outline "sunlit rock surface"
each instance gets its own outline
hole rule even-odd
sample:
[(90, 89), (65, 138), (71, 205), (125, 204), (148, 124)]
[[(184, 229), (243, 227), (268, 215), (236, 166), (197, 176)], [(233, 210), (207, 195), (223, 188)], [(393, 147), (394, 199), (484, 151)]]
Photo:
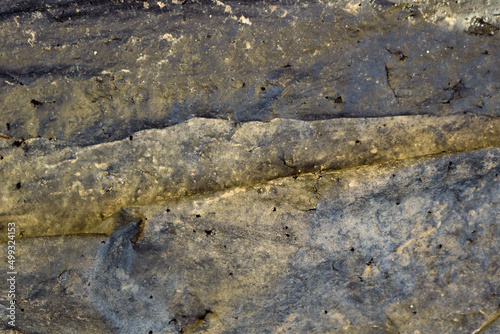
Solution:
[[(16, 223), (16, 328), (7, 323), (8, 294), (0, 296), (1, 326), (8, 333), (479, 333), (500, 332), (499, 264), (500, 222), (500, 69), (500, 10), (496, 1), (284, 1), (154, 1), (116, 0), (70, 1), (8, 1), (0, 3), (0, 239), (7, 250), (7, 223)], [(0, 271), (9, 272), (4, 251)], [(1, 291), (8, 291), (6, 279), (1, 281)]]

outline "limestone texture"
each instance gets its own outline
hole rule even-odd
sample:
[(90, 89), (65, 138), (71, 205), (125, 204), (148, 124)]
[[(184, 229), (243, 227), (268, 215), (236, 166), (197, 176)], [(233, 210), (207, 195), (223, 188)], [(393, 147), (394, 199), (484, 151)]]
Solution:
[[(9, 0), (0, 2), (0, 175), (1, 309), (0, 329), (6, 333), (145, 333), (475, 333), (500, 333), (500, 117), (500, 4), (496, 0), (424, 1), (363, 0), (359, 1), (79, 0)], [(15, 223), (16, 326), (9, 325), (8, 264), (8, 223)]]

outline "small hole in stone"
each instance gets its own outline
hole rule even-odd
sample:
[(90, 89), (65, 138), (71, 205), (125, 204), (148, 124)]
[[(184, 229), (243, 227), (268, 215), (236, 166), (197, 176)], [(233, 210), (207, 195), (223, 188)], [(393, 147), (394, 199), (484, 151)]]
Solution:
[(19, 189), (21, 188), (21, 182), (20, 182), (16, 184), (16, 188)]
[(33, 106), (37, 107), (44, 104), (43, 103), (43, 102), (33, 99), (30, 101)]
[(265, 87), (261, 87), (261, 91), (265, 91), (267, 89)]
[(152, 299), (153, 299), (153, 298), (152, 294), (149, 298)]
[(359, 144), (361, 142), (358, 140), (356, 140), (355, 143)]
[(11, 123), (6, 123), (7, 130), (9, 131), (11, 127), (10, 124)]
[(169, 210), (167, 207), (166, 212), (170, 212), (170, 208)]
[(325, 312), (323, 313), (328, 314), (328, 311), (326, 310), (323, 311)]
[(396, 202), (396, 205), (400, 205), (400, 202)]
[(196, 218), (200, 218), (201, 216), (202, 215), (196, 214)]
[(350, 250), (352, 252), (354, 252), (355, 250), (352, 246)]
[(133, 140), (133, 136), (131, 136), (133, 135), (129, 136), (129, 140)]
[(442, 244), (440, 244), (436, 247), (439, 249), (441, 249), (443, 247)]
[(273, 207), (273, 211), (276, 211), (277, 210), (276, 207)]

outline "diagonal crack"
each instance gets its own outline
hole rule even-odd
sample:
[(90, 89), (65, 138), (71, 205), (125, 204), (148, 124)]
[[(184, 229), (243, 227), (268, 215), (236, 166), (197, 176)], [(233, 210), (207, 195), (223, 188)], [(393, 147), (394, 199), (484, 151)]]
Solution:
[(499, 319), (500, 319), (500, 309), (489, 316), (478, 329), (473, 332), (472, 334), (478, 334), (482, 333), (489, 328)]

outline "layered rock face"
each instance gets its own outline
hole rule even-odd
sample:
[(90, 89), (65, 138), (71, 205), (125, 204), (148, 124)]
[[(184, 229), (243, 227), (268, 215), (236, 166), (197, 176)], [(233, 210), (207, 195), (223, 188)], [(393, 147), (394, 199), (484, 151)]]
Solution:
[[(8, 323), (10, 299), (6, 291), (0, 300), (2, 329), (9, 333), (493, 333), (500, 331), (499, 285), (500, 155), (500, 32), (500, 8), (495, 1), (432, 2), (348, 1), (62, 1), (8, 1), (0, 3), (0, 240), (7, 251), (10, 225), (15, 225), (15, 327)], [(7, 252), (0, 268), (8, 276)], [(11, 286), (4, 278), (0, 284), (4, 292)]]

